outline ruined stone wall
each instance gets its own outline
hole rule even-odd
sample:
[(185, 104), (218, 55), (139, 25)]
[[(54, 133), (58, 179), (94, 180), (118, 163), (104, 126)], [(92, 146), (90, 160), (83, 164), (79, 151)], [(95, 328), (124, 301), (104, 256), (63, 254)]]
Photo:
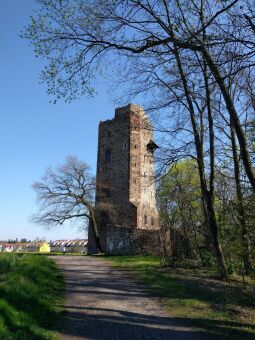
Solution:
[(109, 255), (123, 255), (128, 254), (132, 255), (145, 254), (150, 254), (157, 255), (159, 251), (159, 236), (160, 230), (151, 230), (132, 228), (124, 227), (113, 225), (107, 225), (106, 230), (106, 247), (105, 252)]

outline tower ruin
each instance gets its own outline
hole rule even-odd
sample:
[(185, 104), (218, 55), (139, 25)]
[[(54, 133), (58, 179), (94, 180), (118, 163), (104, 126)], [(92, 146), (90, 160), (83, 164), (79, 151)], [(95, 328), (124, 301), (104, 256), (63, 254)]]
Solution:
[[(110, 224), (133, 228), (150, 230), (159, 229), (159, 216), (156, 205), (154, 177), (154, 152), (158, 147), (153, 140), (153, 127), (148, 117), (142, 108), (137, 105), (130, 104), (115, 110), (115, 117), (111, 120), (101, 121), (99, 125), (96, 186), (96, 212), (101, 243), (103, 251), (106, 247), (106, 243), (105, 226)], [(91, 228), (89, 228), (89, 247), (93, 245), (93, 234)]]

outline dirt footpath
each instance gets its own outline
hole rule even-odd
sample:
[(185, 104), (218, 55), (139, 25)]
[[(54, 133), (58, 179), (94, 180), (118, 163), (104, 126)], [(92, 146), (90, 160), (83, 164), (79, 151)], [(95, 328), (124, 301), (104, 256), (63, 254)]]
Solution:
[(67, 313), (60, 326), (60, 338), (64, 340), (90, 339), (129, 340), (139, 339), (143, 340), (150, 339), (208, 339), (208, 335), (184, 326), (176, 319), (168, 315), (163, 309), (159, 301), (155, 298), (150, 297), (143, 286), (134, 281), (130, 276), (127, 271), (114, 268), (105, 260), (98, 258), (80, 256), (55, 256), (54, 259), (64, 274), (65, 278), (66, 295), (65, 306)]

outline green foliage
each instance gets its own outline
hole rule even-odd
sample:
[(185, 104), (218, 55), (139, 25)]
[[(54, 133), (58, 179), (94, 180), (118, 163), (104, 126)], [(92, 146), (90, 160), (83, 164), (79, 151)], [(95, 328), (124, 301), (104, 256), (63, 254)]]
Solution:
[[(161, 219), (165, 227), (171, 230), (172, 239), (170, 259), (166, 258), (169, 264), (173, 266), (178, 265), (180, 261), (191, 256), (200, 260), (202, 265), (206, 267), (215, 267), (215, 259), (212, 250), (210, 234), (204, 224), (204, 219), (201, 204), (201, 195), (199, 178), (197, 166), (195, 161), (187, 159), (177, 163), (163, 178), (160, 184), (158, 192), (158, 198), (161, 214)], [(215, 206), (220, 235), (220, 239), (227, 266), (231, 274), (236, 273), (239, 275), (245, 275), (243, 256), (245, 247), (243, 243), (243, 230), (239, 214), (239, 203), (236, 197), (235, 181), (231, 178), (231, 173), (224, 172), (224, 174), (216, 173), (215, 184)], [(254, 248), (255, 242), (252, 231), (254, 223), (254, 197), (248, 193), (247, 198), (244, 194), (243, 202), (247, 224), (247, 237), (249, 240), (252, 258), (255, 258)], [(186, 248), (187, 242), (180, 242), (180, 236), (189, 240), (193, 251), (188, 253)]]
[(196, 162), (190, 159), (186, 159), (175, 164), (162, 179), (159, 185), (158, 192), (158, 203), (160, 208), (161, 220), (164, 228), (170, 230), (171, 238), (171, 261), (173, 265), (177, 262), (186, 257), (193, 256), (197, 257), (200, 255), (197, 248), (203, 245), (204, 239), (204, 235), (203, 216), (201, 206), (201, 196), (199, 176)]
[(107, 258), (115, 264), (124, 268), (131, 269), (136, 278), (140, 280), (149, 287), (152, 293), (163, 298), (171, 315), (177, 318), (181, 318), (182, 322), (193, 327), (195, 326), (205, 331), (209, 331), (212, 339), (254, 339), (255, 335), (255, 306), (254, 297), (255, 281), (249, 283), (244, 286), (241, 281), (241, 278), (235, 277), (235, 281), (227, 284), (214, 279), (217, 273), (213, 270), (201, 269), (160, 268), (160, 259), (156, 257), (134, 256), (112, 256)]
[(185, 232), (190, 233), (194, 227), (194, 224), (201, 223), (202, 218), (201, 205), (201, 195), (199, 177), (196, 162), (190, 159), (189, 159), (178, 162), (174, 165), (162, 179), (158, 192), (158, 199), (160, 206), (163, 220), (167, 223), (169, 223), (173, 226), (185, 228)]
[[(53, 103), (63, 97), (66, 103), (85, 95), (93, 96), (94, 90), (91, 84), (97, 65), (91, 65), (91, 60), (93, 56), (86, 47), (87, 42), (85, 32), (89, 25), (95, 27), (97, 21), (94, 5), (79, 0), (65, 1), (50, 1), (40, 0), (40, 7), (30, 18), (30, 23), (21, 34), (22, 38), (29, 39), (34, 51), (36, 57), (41, 57), (47, 60), (47, 64), (42, 72), (40, 77), (41, 83), (46, 83), (47, 87), (47, 93), (54, 98)], [(96, 45), (92, 52), (97, 53), (97, 49)], [(71, 38), (79, 43), (71, 43)], [(98, 31), (100, 26), (98, 23), (97, 29)]]
[(247, 233), (247, 238), (250, 245), (250, 251), (253, 262), (255, 258), (255, 239), (251, 236), (253, 235), (254, 217), (254, 201), (253, 197), (248, 190), (246, 192), (242, 187), (243, 193), (244, 216), (243, 220), (239, 214), (239, 203), (236, 197), (236, 192), (235, 185), (232, 180), (228, 179), (232, 175), (229, 173), (225, 173), (223, 177), (220, 173), (216, 178), (216, 202), (217, 200), (216, 208), (222, 246), (227, 264), (230, 273), (236, 273), (240, 275), (244, 275), (244, 258), (243, 256), (245, 248), (245, 244), (243, 242), (243, 232), (244, 222), (246, 223)]
[(200, 257), (203, 265), (204, 266), (208, 268), (212, 268), (215, 264), (215, 260), (213, 255), (212, 252), (208, 251), (210, 250), (204, 246), (201, 246), (199, 250)]
[(56, 339), (56, 335), (51, 331), (53, 328), (60, 311), (55, 306), (56, 301), (62, 298), (63, 288), (63, 279), (54, 262), (50, 260), (45, 256), (27, 255), (0, 254), (0, 264), (9, 263), (4, 265), (7, 270), (5, 275), (0, 276), (0, 338), (3, 339)]
[(18, 256), (14, 254), (2, 254), (0, 257), (0, 274), (5, 274), (11, 271), (12, 269), (13, 271), (15, 266), (16, 266), (18, 258)]

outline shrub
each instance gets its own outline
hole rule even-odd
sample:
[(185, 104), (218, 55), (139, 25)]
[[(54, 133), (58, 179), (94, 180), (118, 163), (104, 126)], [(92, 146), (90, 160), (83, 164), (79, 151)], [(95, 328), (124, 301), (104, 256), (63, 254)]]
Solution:
[(17, 263), (18, 255), (14, 254), (3, 254), (1, 255), (0, 256), (0, 274), (6, 274), (12, 270), (16, 265)]

